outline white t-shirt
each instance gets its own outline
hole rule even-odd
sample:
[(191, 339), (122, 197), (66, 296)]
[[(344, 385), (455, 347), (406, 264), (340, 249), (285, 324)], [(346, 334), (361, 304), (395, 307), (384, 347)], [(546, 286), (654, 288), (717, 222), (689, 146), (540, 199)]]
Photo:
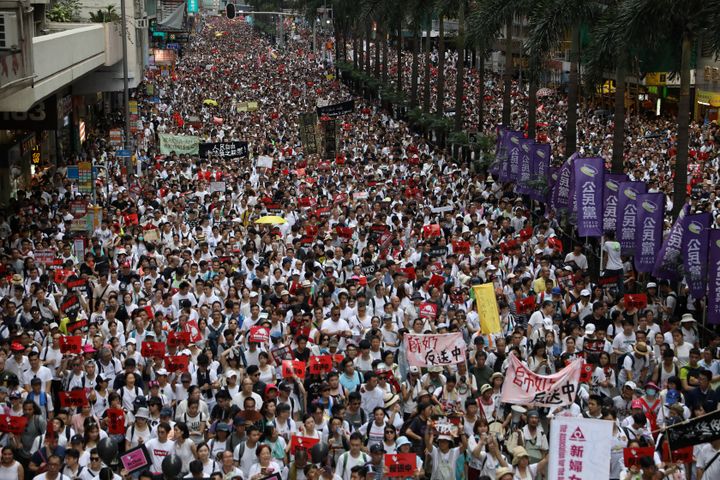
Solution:
[(175, 442), (168, 440), (164, 443), (160, 442), (158, 438), (153, 438), (145, 444), (152, 461), (152, 465), (151, 472), (158, 473), (162, 472), (162, 462), (165, 457), (175, 453)]
[(715, 479), (720, 478), (720, 454), (707, 469), (707, 465), (719, 451), (714, 449), (710, 443), (708, 443), (701, 446), (700, 451), (697, 457), (697, 467), (705, 470), (703, 474), (703, 480), (708, 479)]
[(607, 254), (607, 259), (606, 270), (622, 270), (623, 264), (621, 258), (621, 247), (619, 242), (615, 241), (606, 241), (603, 245), (603, 251)]

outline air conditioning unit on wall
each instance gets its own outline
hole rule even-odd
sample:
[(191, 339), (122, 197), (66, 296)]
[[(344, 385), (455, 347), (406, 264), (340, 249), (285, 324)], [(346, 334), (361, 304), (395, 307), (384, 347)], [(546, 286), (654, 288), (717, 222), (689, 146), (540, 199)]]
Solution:
[(0, 50), (19, 50), (20, 48), (19, 32), (17, 14), (16, 12), (0, 11)]

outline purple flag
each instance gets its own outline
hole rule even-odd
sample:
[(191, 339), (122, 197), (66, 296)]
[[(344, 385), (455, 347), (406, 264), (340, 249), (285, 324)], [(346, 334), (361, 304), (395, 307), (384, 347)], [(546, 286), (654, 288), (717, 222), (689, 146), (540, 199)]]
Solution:
[(619, 184), (618, 214), (616, 228), (617, 235), (616, 236), (617, 240), (621, 245), (621, 251), (622, 255), (635, 255), (635, 242), (637, 211), (637, 196), (646, 192), (646, 185), (644, 182), (636, 181), (634, 182), (623, 182)]
[(616, 231), (616, 226), (619, 187), (619, 183), (628, 181), (627, 175), (621, 174), (605, 173), (604, 178), (603, 201), (604, 210), (603, 211), (603, 231)]
[(545, 201), (553, 202), (553, 196), (555, 192), (555, 188), (559, 175), (559, 167), (549, 167), (547, 176), (548, 186), (545, 193)]
[(530, 190), (529, 195), (531, 199), (539, 201), (547, 201), (547, 194), (550, 190), (549, 168), (550, 164), (551, 148), (549, 144), (535, 142), (533, 146), (531, 160), (531, 178), (535, 181), (541, 181), (545, 178), (547, 186), (543, 191), (543, 187), (534, 187)]
[(522, 132), (516, 131), (508, 131), (508, 141), (506, 142), (508, 146), (508, 154), (504, 169), (505, 177), (505, 182), (517, 182), (519, 162), (521, 151), (521, 141), (523, 137)]
[(709, 230), (709, 240), (708, 251), (709, 261), (708, 266), (709, 270), (708, 275), (707, 323), (716, 325), (720, 324), (720, 230)]
[(501, 125), (497, 127), (496, 156), (495, 162), (493, 162), (489, 169), (489, 173), (495, 175), (500, 175), (504, 164), (504, 159), (507, 153), (506, 146), (506, 133), (507, 131), (504, 126)]
[(708, 248), (708, 236), (711, 219), (710, 213), (704, 213), (688, 215), (685, 224), (685, 230), (683, 236), (683, 248), (684, 256), (685, 276), (690, 292), (695, 299), (700, 299), (705, 295), (706, 289), (707, 254)]
[(517, 192), (521, 194), (527, 194), (533, 189), (527, 184), (532, 180), (531, 161), (534, 151), (534, 140), (523, 138), (520, 141), (520, 152), (518, 170), (518, 174), (515, 178), (517, 179)]
[(682, 255), (683, 237), (685, 229), (685, 224), (689, 210), (689, 205), (685, 205), (679, 215), (663, 242), (656, 261), (653, 272), (653, 276), (662, 279), (674, 281), (680, 278), (679, 269), (682, 264)]
[(559, 168), (557, 181), (555, 185), (554, 196), (554, 203), (553, 207), (558, 211), (563, 210), (567, 210), (570, 206), (571, 182), (571, 172), (572, 174), (571, 162), (568, 160)]
[(583, 237), (601, 237), (603, 233), (603, 218), (602, 214), (603, 208), (602, 202), (603, 190), (604, 160), (599, 157), (592, 158), (576, 158), (574, 164), (575, 194), (575, 203), (577, 207), (578, 236)]
[(659, 250), (662, 240), (665, 195), (661, 193), (638, 194), (637, 202), (636, 239), (635, 244), (637, 249), (634, 259), (635, 268), (640, 272), (652, 272), (656, 259), (656, 254)]

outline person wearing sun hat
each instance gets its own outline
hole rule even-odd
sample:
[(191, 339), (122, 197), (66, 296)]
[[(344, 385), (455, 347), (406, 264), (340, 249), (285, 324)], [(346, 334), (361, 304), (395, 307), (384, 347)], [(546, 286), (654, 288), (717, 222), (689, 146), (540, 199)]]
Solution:
[(521, 446), (517, 446), (512, 451), (513, 458), (512, 463), (515, 480), (533, 480), (538, 479), (540, 474), (544, 475), (547, 467), (548, 459), (547, 455), (537, 463), (533, 464), (530, 464), (530, 458), (526, 449)]
[(618, 379), (619, 384), (623, 384), (627, 381), (631, 380), (637, 383), (641, 383), (652, 373), (650, 367), (650, 350), (648, 346), (645, 342), (636, 342), (632, 348), (632, 352), (627, 354), (623, 355), (619, 361), (622, 367), (619, 372)]

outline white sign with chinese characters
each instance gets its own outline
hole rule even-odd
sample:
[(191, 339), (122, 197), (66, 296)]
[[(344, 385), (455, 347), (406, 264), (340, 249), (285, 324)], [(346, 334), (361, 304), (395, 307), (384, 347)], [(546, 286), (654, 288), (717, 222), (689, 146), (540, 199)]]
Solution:
[(609, 478), (612, 431), (612, 421), (568, 417), (554, 417), (551, 422), (550, 428), (549, 449), (548, 480), (592, 480)]

